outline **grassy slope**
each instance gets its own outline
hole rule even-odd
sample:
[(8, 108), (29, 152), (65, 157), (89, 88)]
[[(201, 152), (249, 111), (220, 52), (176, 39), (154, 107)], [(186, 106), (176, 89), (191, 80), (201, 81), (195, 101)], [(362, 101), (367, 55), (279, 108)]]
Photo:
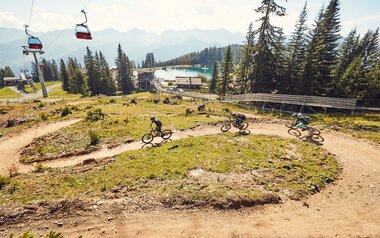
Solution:
[[(84, 115), (78, 111), (72, 110), (73, 114), (71, 114), (65, 117), (61, 117), (60, 111), (65, 107), (66, 102), (55, 102), (51, 103), (47, 102), (43, 103), (36, 101), (32, 101), (25, 103), (14, 103), (7, 105), (0, 105), (0, 133), (5, 136), (5, 135), (16, 134), (26, 128), (37, 125), (35, 123), (51, 123), (51, 122), (63, 120)], [(9, 119), (26, 120), (26, 122), (22, 124), (13, 127), (7, 128), (1, 126)]]
[[(335, 180), (340, 169), (334, 157), (322, 149), (310, 143), (302, 143), (296, 140), (282, 139), (277, 137), (252, 135), (245, 137), (229, 134), (191, 138), (170, 142), (158, 148), (128, 152), (117, 157), (115, 162), (87, 172), (74, 172), (69, 170), (55, 170), (36, 176), (24, 175), (14, 178), (12, 183), (0, 191), (0, 203), (20, 203), (61, 198), (78, 198), (105, 197), (109, 192), (122, 191), (122, 195), (133, 198), (144, 197), (139, 202), (152, 199), (170, 206), (175, 205), (204, 205), (228, 207), (241, 204), (250, 205), (278, 202), (280, 196), (287, 196), (293, 199), (300, 199), (305, 195), (314, 193), (327, 184)], [(204, 177), (195, 178), (189, 175), (189, 170), (202, 169), (206, 171)]]
[(23, 97), (21, 95), (6, 87), (2, 87), (4, 88), (0, 88), (0, 99), (8, 99), (19, 98)]
[(110, 116), (102, 120), (96, 122), (84, 121), (37, 140), (29, 147), (25, 151), (21, 157), (22, 161), (28, 163), (50, 159), (58, 155), (74, 150), (86, 150), (90, 143), (89, 132), (91, 130), (99, 135), (101, 144), (114, 145), (119, 145), (130, 139), (136, 140), (140, 140), (142, 136), (148, 132), (150, 123), (149, 117), (153, 115), (160, 119), (163, 123), (163, 129), (180, 130), (193, 127), (200, 124), (217, 122), (225, 120), (225, 118), (219, 117), (207, 117), (207, 115), (199, 115), (185, 116), (186, 107), (196, 110), (197, 102), (187, 101), (173, 101), (176, 105), (154, 104), (152, 101), (152, 96), (148, 96), (142, 95), (137, 95), (138, 99), (138, 105), (128, 105), (130, 99), (125, 97), (116, 99), (103, 98), (99, 98), (98, 102), (84, 104), (79, 106), (77, 116), (86, 117), (86, 112), (85, 107), (91, 105), (96, 106), (88, 111), (98, 108)]
[(59, 99), (68, 98), (73, 99), (80, 98), (81, 95), (75, 94), (70, 94), (64, 91), (63, 91), (62, 87), (55, 87), (49, 91), (49, 98), (55, 98)]

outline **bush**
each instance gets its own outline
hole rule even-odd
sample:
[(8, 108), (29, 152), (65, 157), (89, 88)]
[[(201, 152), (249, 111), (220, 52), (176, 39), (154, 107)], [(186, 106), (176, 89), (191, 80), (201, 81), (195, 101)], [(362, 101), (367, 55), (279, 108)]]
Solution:
[(5, 186), (10, 184), (11, 183), (11, 179), (7, 177), (1, 176), (0, 174), (0, 190), (4, 188)]
[(63, 238), (63, 235), (62, 234), (58, 232), (50, 231), (46, 236), (46, 238)]
[(41, 173), (45, 172), (46, 169), (41, 163), (37, 163), (34, 167), (34, 172), (37, 173)]
[(95, 145), (99, 143), (100, 141), (100, 136), (95, 132), (91, 130), (89, 132), (90, 141), (90, 145)]
[(62, 110), (61, 115), (61, 117), (64, 117), (72, 113), (72, 111), (70, 107), (66, 105)]
[(37, 107), (40, 108), (41, 108), (45, 107), (44, 103), (40, 102)]
[(21, 238), (34, 238), (35, 237), (31, 232), (27, 231), (25, 232), (24, 232), (22, 236), (19, 237)]
[(46, 121), (48, 120), (48, 115), (45, 113), (41, 113), (40, 116), (41, 120)]
[(95, 109), (92, 111), (88, 111), (87, 113), (86, 120), (90, 121), (94, 121), (103, 120), (105, 115), (102, 111), (101, 109)]

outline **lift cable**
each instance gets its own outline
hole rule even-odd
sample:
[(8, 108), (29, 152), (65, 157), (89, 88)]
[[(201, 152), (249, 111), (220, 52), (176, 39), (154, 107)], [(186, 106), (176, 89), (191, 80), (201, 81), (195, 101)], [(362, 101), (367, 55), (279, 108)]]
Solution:
[[(32, 0), (32, 2), (29, 15), (28, 25), (30, 25), (32, 18), (34, 6), (34, 2), (36, 1)], [(26, 57), (27, 56), (23, 55), (24, 61), (24, 69), (26, 69)], [(25, 39), (25, 46), (27, 43), (28, 37), (26, 34)]]
[[(82, 15), (82, 10), (85, 10), (87, 7), (92, 1), (93, 0), (88, 0), (87, 2), (82, 9), (70, 22), (70, 24), (74, 24), (74, 21), (78, 18), (81, 13)], [(50, 48), (51, 48), (52, 44), (53, 46), (55, 42), (63, 35), (64, 31), (63, 29), (52, 42), (53, 43), (50, 43), (46, 48), (45, 47), (46, 51)]]

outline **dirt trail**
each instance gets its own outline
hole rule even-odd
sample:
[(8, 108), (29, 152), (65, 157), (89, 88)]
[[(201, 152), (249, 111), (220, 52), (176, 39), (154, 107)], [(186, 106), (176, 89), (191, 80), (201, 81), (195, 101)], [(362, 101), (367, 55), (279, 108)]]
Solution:
[[(323, 131), (322, 134), (325, 139), (321, 146), (337, 156), (343, 167), (342, 178), (333, 185), (303, 201), (286, 201), (281, 205), (270, 205), (236, 211), (199, 210), (191, 211), (167, 210), (110, 214), (78, 217), (74, 223), (69, 219), (65, 223), (64, 227), (53, 227), (68, 237), (78, 237), (78, 233), (86, 237), (195, 237), (351, 237), (355, 236), (372, 237), (380, 237), (380, 147), (376, 145), (338, 133), (332, 133)], [(112, 149), (104, 149), (89, 155), (70, 158), (60, 161), (55, 161), (44, 164), (48, 166), (57, 167), (77, 164), (87, 158), (99, 158), (111, 156), (127, 151), (140, 149), (142, 145), (139, 141)], [(277, 135), (283, 137), (290, 137), (283, 125), (267, 123), (255, 123), (249, 129), (254, 134)], [(220, 133), (220, 127), (200, 127), (193, 130), (174, 133), (173, 140), (194, 136), (210, 135)]]
[[(336, 155), (343, 166), (343, 172), (341, 180), (321, 192), (303, 201), (286, 201), (281, 205), (271, 205), (238, 211), (212, 211), (208, 210), (186, 211), (167, 210), (155, 212), (135, 212), (118, 216), (110, 223), (106, 217), (98, 219), (96, 223), (91, 219), (75, 228), (71, 227), (65, 232), (69, 237), (73, 237), (81, 231), (94, 237), (221, 237), (350, 237), (354, 236), (375, 237), (380, 237), (380, 147), (342, 134), (323, 132), (324, 142), (322, 146), (332, 153)], [(250, 127), (251, 132), (255, 134), (278, 135), (284, 137), (290, 137), (283, 125), (276, 124), (260, 123)], [(177, 139), (185, 137), (219, 133), (219, 127), (211, 127), (207, 128), (199, 128), (193, 131), (177, 133)], [(89, 227), (95, 228), (90, 231), (85, 230)], [(137, 143), (134, 148), (138, 149)]]
[(29, 172), (33, 167), (29, 165), (24, 165), (19, 162), (18, 154), (20, 149), (31, 143), (33, 139), (47, 134), (58, 130), (76, 123), (80, 121), (78, 118), (74, 120), (64, 121), (46, 125), (46, 124), (37, 125), (25, 130), (18, 135), (4, 138), (0, 141), (0, 175), (9, 176), (9, 170), (14, 164), (17, 168), (19, 173)]

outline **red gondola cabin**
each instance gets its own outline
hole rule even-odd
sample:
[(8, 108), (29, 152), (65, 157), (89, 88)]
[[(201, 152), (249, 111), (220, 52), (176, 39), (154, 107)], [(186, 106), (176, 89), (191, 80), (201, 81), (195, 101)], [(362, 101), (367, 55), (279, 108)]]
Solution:
[(92, 40), (91, 32), (90, 31), (86, 25), (81, 24), (77, 24), (76, 27), (75, 32), (76, 30), (75, 34), (78, 39)]

